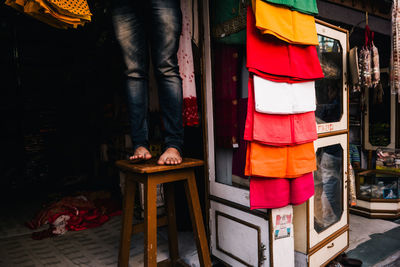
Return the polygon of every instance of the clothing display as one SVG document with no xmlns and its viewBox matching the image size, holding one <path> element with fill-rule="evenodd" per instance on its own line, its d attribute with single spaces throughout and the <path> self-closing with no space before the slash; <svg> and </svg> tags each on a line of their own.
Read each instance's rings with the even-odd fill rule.
<svg viewBox="0 0 400 267">
<path fill-rule="evenodd" d="M 276 146 L 301 144 L 311 142 L 317 139 L 317 133 L 314 112 L 310 112 L 299 114 L 281 115 L 260 113 L 255 110 L 254 103 L 253 78 L 250 74 L 248 85 L 248 98 L 247 115 L 245 128 L 244 139 L 248 141 L 257 141 L 261 143 Z"/>
<path fill-rule="evenodd" d="M 247 11 L 247 67 L 249 72 L 247 112 L 243 139 L 248 141 L 246 148 L 246 161 L 244 175 L 250 177 L 250 209 L 271 208 L 279 208 L 290 204 L 298 205 L 308 200 L 314 193 L 314 184 L 312 172 L 316 170 L 316 158 L 313 141 L 318 138 L 315 119 L 316 102 L 315 81 L 324 77 L 315 45 L 318 44 L 314 17 L 290 10 L 286 7 L 265 3 L 270 1 L 253 0 L 253 9 L 249 7 Z M 279 1 L 273 4 L 297 4 L 293 1 Z M 300 3 L 307 5 L 308 1 Z"/>
<path fill-rule="evenodd" d="M 82 26 L 86 23 L 91 21 L 91 13 L 88 4 L 86 0 L 75 0 L 71 1 L 63 0 L 6 0 L 5 3 L 19 11 L 29 15 L 51 26 L 62 29 L 73 28 L 77 28 L 78 26 Z"/>
<path fill-rule="evenodd" d="M 319 44 L 317 36 L 315 21 L 314 16 L 305 14 L 296 11 L 292 11 L 286 7 L 270 4 L 260 0 L 252 0 L 252 5 L 255 16 L 256 26 L 263 34 L 270 34 L 284 41 L 292 44 L 307 45 L 317 45 Z"/>
<path fill-rule="evenodd" d="M 215 115 L 216 127 L 215 131 L 216 135 L 216 144 L 223 147 L 232 148 L 234 144 L 238 143 L 237 103 L 238 95 L 238 90 L 240 85 L 239 76 L 240 75 L 239 54 L 240 50 L 238 46 L 232 45 L 219 44 L 215 49 L 216 50 L 214 62 L 215 66 L 215 107 Z"/>
<path fill-rule="evenodd" d="M 268 35 L 262 35 L 255 26 L 255 18 L 252 10 L 249 6 L 247 13 L 247 67 L 249 71 L 263 78 L 277 82 L 284 82 L 291 83 L 317 80 L 324 77 L 318 57 L 317 51 L 315 46 L 306 46 L 292 45 Z"/>
<path fill-rule="evenodd" d="M 304 113 L 312 111 L 315 111 L 316 107 L 315 98 L 315 81 L 299 83 L 294 84 L 273 82 L 254 75 L 254 87 L 255 111 L 262 113 L 273 114 L 291 114 Z"/>
<path fill-rule="evenodd" d="M 316 160 L 313 142 L 303 144 L 294 146 L 287 146 L 279 147 L 266 145 L 255 142 L 250 142 L 247 147 L 245 175 L 248 176 L 254 176 L 278 178 L 295 178 L 316 170 Z"/>
<path fill-rule="evenodd" d="M 300 205 L 309 199 L 314 193 L 313 173 L 308 173 L 297 178 L 283 179 L 251 177 L 250 182 L 250 203 L 251 209 L 276 208 L 284 207 L 291 204 L 294 205 Z"/>
<path fill-rule="evenodd" d="M 191 23 L 192 18 L 191 1 L 181 0 L 182 22 L 182 32 L 180 38 L 178 53 L 177 55 L 178 59 L 179 70 L 182 81 L 183 99 L 183 122 L 185 126 L 194 126 L 199 124 L 199 120 L 197 100 L 196 91 L 196 86 L 194 70 L 194 66 L 192 48 L 192 27 L 191 29 L 192 21 Z"/>
<path fill-rule="evenodd" d="M 263 0 L 264 2 L 268 2 L 273 4 L 282 5 L 283 5 L 291 9 L 291 10 L 295 10 L 306 14 L 314 15 L 318 15 L 318 10 L 316 0 Z"/>
</svg>

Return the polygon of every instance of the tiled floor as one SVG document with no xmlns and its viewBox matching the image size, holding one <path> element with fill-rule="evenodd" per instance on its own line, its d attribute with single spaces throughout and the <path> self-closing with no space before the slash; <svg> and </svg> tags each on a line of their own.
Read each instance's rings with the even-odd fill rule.
<svg viewBox="0 0 400 267">
<path fill-rule="evenodd" d="M 376 219 L 370 219 L 350 214 L 350 245 L 347 253 L 349 257 L 359 259 L 363 261 L 363 266 L 400 266 L 400 224 L 392 221 Z"/>
<path fill-rule="evenodd" d="M 13 209 L 15 216 L 10 216 L 11 211 L 2 213 L 0 220 L 0 267 L 15 267 L 70 266 L 92 266 L 96 267 L 109 266 L 117 266 L 117 259 L 119 242 L 120 220 L 119 216 L 113 218 L 101 227 L 77 232 L 70 232 L 62 236 L 37 241 L 30 238 L 31 231 L 22 224 L 33 215 L 29 207 Z M 400 266 L 400 224 L 394 221 L 370 219 L 350 214 L 350 246 L 347 252 L 348 256 L 360 259 L 364 262 L 363 266 L 383 266 L 394 267 Z M 179 236 L 180 250 L 182 258 L 192 266 L 199 266 L 195 244 L 191 232 L 181 232 Z M 133 237 L 130 256 L 130 266 L 138 267 L 143 265 L 143 234 L 138 234 Z M 165 228 L 160 228 L 158 235 L 158 260 L 162 260 L 168 257 L 167 232 Z"/>
</svg>

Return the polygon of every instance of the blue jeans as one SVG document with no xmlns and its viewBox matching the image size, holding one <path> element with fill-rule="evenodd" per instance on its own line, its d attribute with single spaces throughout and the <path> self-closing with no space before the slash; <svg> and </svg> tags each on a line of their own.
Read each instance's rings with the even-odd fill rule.
<svg viewBox="0 0 400 267">
<path fill-rule="evenodd" d="M 121 47 L 126 67 L 126 86 L 128 94 L 128 103 L 132 140 L 134 149 L 140 146 L 149 148 L 147 119 L 148 107 L 148 92 L 149 52 L 151 56 L 157 82 L 160 107 L 164 129 L 163 134 L 165 148 L 174 147 L 182 153 L 184 129 L 182 119 L 182 82 L 180 77 L 177 56 L 182 25 L 182 17 L 179 0 L 150 0 L 146 1 L 130 0 L 115 0 L 112 14 L 115 33 Z"/>
</svg>

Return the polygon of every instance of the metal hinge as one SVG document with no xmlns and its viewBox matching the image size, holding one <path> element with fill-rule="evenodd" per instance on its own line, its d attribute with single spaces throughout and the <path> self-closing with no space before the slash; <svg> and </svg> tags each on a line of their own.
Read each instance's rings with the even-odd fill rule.
<svg viewBox="0 0 400 267">
<path fill-rule="evenodd" d="M 266 259 L 265 253 L 266 249 L 266 247 L 262 242 L 261 245 L 259 248 L 259 262 L 258 266 L 262 266 Z"/>
</svg>

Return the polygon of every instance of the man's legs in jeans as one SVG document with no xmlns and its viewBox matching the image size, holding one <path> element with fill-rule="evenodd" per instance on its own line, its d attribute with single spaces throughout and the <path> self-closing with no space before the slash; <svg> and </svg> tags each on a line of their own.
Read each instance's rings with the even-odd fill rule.
<svg viewBox="0 0 400 267">
<path fill-rule="evenodd" d="M 131 135 L 133 144 L 134 154 L 130 159 L 150 159 L 151 155 L 148 150 L 148 128 L 147 121 L 148 99 L 148 67 L 149 69 L 148 54 L 147 35 L 145 27 L 146 25 L 146 18 L 145 14 L 146 8 L 142 1 L 120 0 L 114 1 L 113 16 L 113 21 L 115 33 L 121 47 L 124 59 L 127 69 L 125 73 L 126 77 L 127 100 L 128 104 L 131 130 Z"/>
<path fill-rule="evenodd" d="M 161 164 L 178 164 L 182 161 L 181 154 L 183 143 L 182 104 L 182 89 L 176 54 L 178 49 L 181 26 L 181 16 L 179 4 L 179 0 L 152 0 L 150 6 L 146 7 L 140 2 L 129 0 L 117 0 L 113 13 L 113 19 L 116 35 L 122 49 L 127 69 L 127 81 L 128 101 L 130 114 L 132 138 L 135 152 L 131 159 L 151 158 L 148 148 L 147 107 L 148 67 L 148 57 L 147 38 L 150 38 L 151 49 L 159 91 L 165 134 L 164 139 L 166 150 L 157 162 Z"/>
<path fill-rule="evenodd" d="M 164 129 L 164 143 L 166 150 L 161 156 L 158 162 L 160 164 L 179 164 L 182 160 L 183 135 L 184 135 L 182 116 L 182 104 L 183 100 L 182 93 L 182 83 L 179 71 L 177 56 L 182 25 L 182 18 L 179 0 L 152 0 L 151 9 L 151 27 L 148 31 L 150 36 L 152 58 L 159 92 L 159 101 L 162 114 Z"/>
</svg>

